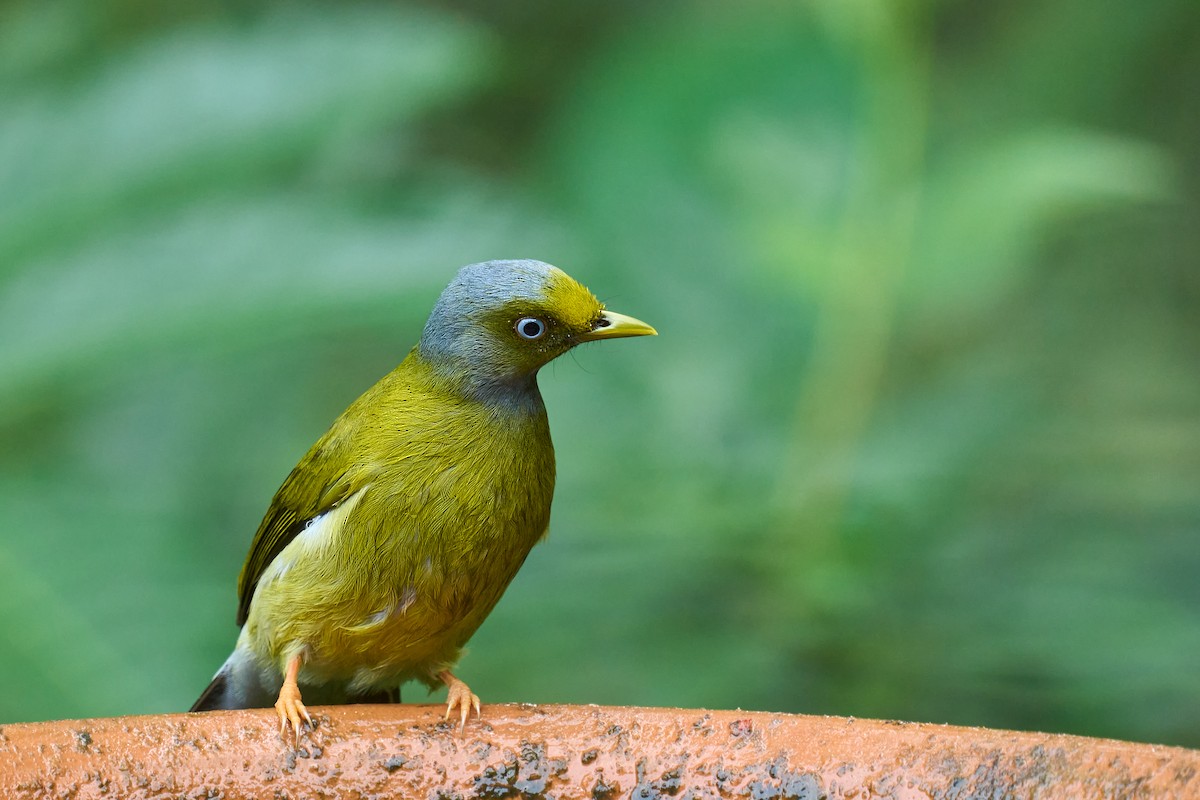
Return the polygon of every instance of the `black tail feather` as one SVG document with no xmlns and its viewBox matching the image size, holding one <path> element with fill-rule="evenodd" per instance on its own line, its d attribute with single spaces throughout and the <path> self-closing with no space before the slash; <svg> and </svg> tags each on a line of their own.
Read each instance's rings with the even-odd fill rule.
<svg viewBox="0 0 1200 800">
<path fill-rule="evenodd" d="M 246 708 L 269 708 L 274 704 L 279 692 L 279 683 L 269 686 L 263 686 L 261 674 L 240 652 L 236 651 L 217 672 L 210 683 L 191 707 L 190 712 Z M 366 703 L 377 704 L 400 703 L 400 686 L 351 694 L 341 685 L 327 684 L 323 686 L 303 686 L 305 697 L 310 703 L 325 704 Z"/>
<path fill-rule="evenodd" d="M 216 675 L 189 710 L 189 712 L 199 712 L 227 708 L 226 697 L 228 690 L 228 675 L 225 669 L 221 669 Z"/>
</svg>

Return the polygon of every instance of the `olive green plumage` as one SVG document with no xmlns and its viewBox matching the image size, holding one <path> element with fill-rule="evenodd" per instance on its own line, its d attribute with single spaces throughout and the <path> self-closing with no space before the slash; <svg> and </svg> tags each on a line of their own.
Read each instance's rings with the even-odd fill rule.
<svg viewBox="0 0 1200 800">
<path fill-rule="evenodd" d="M 192 710 L 266 706 L 275 701 L 291 665 L 306 695 L 334 701 L 375 696 L 413 678 L 432 686 L 457 680 L 450 673 L 464 645 L 494 606 L 549 523 L 555 465 L 547 417 L 535 379 L 538 368 L 582 341 L 654 333 L 645 323 L 607 311 L 586 289 L 555 268 L 537 261 L 479 263 L 462 269 L 437 302 L 419 342 L 399 366 L 356 400 L 302 458 L 275 496 L 255 536 L 239 581 L 238 624 L 243 626 L 236 649 Z"/>
</svg>

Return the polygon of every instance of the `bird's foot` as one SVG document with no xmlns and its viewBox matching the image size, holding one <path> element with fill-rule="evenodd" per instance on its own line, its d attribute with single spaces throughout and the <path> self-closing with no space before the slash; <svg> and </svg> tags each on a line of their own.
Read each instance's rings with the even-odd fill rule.
<svg viewBox="0 0 1200 800">
<path fill-rule="evenodd" d="M 481 716 L 480 703 L 479 697 L 470 691 L 467 685 L 448 671 L 440 672 L 437 677 L 448 687 L 447 706 L 445 718 L 449 719 L 456 708 L 460 709 L 460 735 L 464 730 L 472 708 L 477 716 Z"/>
<path fill-rule="evenodd" d="M 286 738 L 286 732 L 290 724 L 294 733 L 295 743 L 299 744 L 303 726 L 307 724 L 307 728 L 312 728 L 313 724 L 310 715 L 302 701 L 301 694 L 296 683 L 285 682 L 280 690 L 279 697 L 274 706 L 280 720 L 280 738 Z"/>
</svg>

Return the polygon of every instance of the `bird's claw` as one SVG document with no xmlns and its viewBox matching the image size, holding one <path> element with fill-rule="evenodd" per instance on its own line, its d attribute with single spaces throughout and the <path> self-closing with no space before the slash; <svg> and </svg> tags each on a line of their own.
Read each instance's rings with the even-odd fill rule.
<svg viewBox="0 0 1200 800">
<path fill-rule="evenodd" d="M 447 705 L 445 719 L 449 720 L 456 707 L 460 710 L 460 721 L 459 734 L 463 733 L 472 709 L 477 717 L 481 716 L 481 707 L 479 697 L 473 693 L 465 683 L 448 672 L 439 675 L 448 688 Z"/>
<path fill-rule="evenodd" d="M 312 719 L 302 701 L 300 691 L 295 684 L 285 683 L 280 691 L 279 697 L 274 706 L 280 720 L 280 737 L 285 739 L 287 730 L 290 724 L 294 734 L 297 746 L 306 723 L 309 730 L 313 727 Z"/>
</svg>

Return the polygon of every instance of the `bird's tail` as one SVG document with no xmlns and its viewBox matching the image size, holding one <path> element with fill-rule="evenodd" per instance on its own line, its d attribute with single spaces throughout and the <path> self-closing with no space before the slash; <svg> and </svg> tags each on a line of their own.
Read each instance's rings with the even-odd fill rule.
<svg viewBox="0 0 1200 800">
<path fill-rule="evenodd" d="M 252 708 L 268 708 L 274 705 L 282 682 L 282 676 L 259 665 L 246 647 L 240 643 L 217 672 L 210 683 L 191 707 L 189 712 Z M 342 684 L 304 685 L 304 697 L 309 704 L 376 703 L 400 703 L 399 686 L 369 689 L 351 693 Z"/>
<path fill-rule="evenodd" d="M 271 707 L 279 688 L 263 686 L 263 673 L 256 665 L 252 656 L 239 645 L 216 673 L 212 680 L 188 711 L 195 712 L 225 709 L 258 708 Z"/>
<path fill-rule="evenodd" d="M 222 668 L 214 677 L 207 687 L 189 709 L 189 712 L 198 712 L 221 709 L 230 708 L 228 697 L 229 693 L 229 680 L 227 672 Z"/>
</svg>

